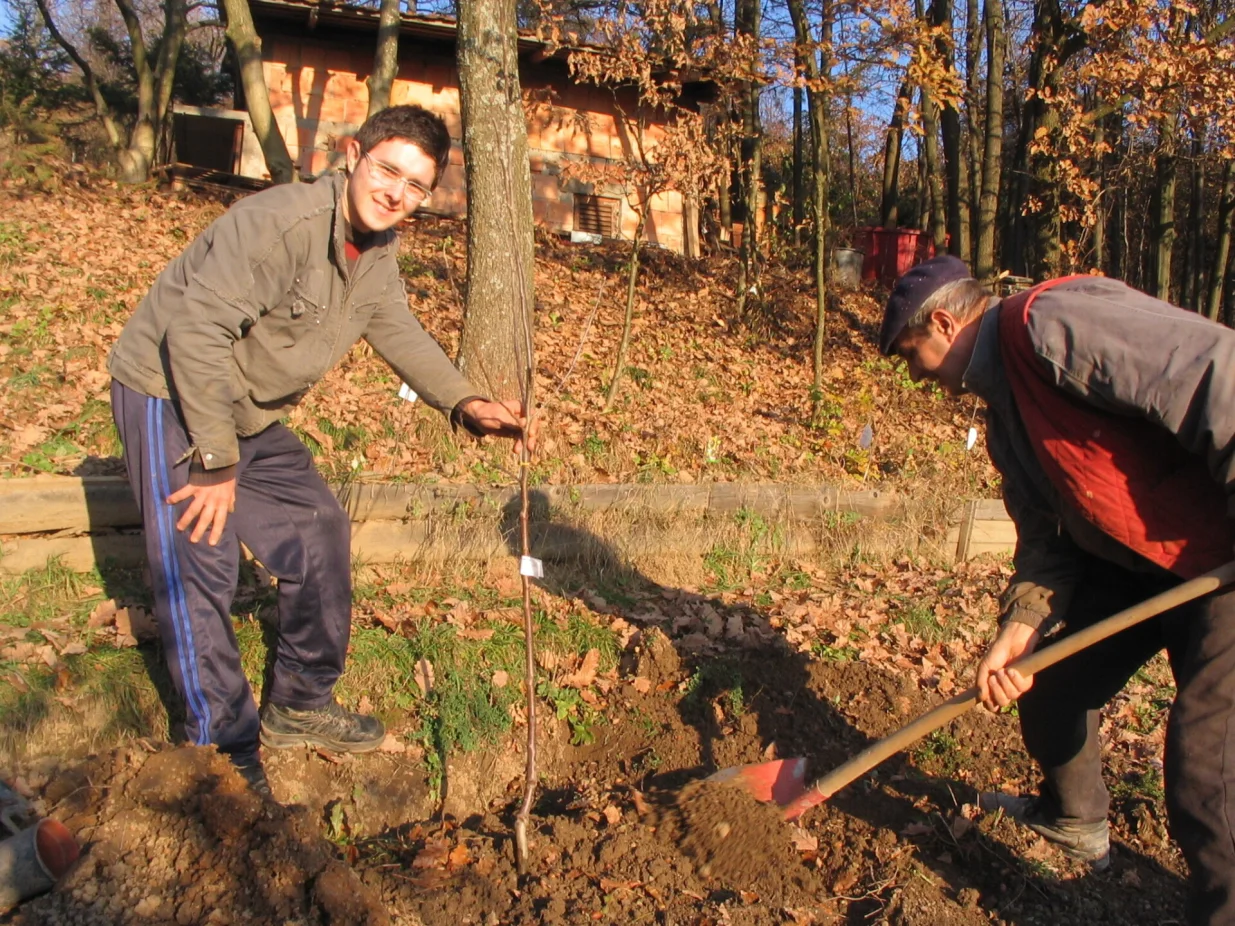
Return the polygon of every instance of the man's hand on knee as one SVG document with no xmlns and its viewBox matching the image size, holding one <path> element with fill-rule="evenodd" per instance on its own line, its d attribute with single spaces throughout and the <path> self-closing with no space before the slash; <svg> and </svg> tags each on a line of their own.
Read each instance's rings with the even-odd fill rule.
<svg viewBox="0 0 1235 926">
<path fill-rule="evenodd" d="M 996 711 L 1008 706 L 1031 688 L 1033 683 L 1032 676 L 1024 676 L 1014 668 L 1007 668 L 1011 663 L 1033 652 L 1040 638 L 1037 630 L 1021 622 L 1006 622 L 978 665 L 976 683 L 980 701 L 989 711 Z"/>
<path fill-rule="evenodd" d="M 175 526 L 182 532 L 194 525 L 189 541 L 196 544 L 209 529 L 208 545 L 215 546 L 221 538 L 229 514 L 234 511 L 236 492 L 236 479 L 232 478 L 215 484 L 205 485 L 188 484 L 167 498 L 168 503 L 174 505 L 191 498 L 189 506 L 181 515 Z"/>
</svg>

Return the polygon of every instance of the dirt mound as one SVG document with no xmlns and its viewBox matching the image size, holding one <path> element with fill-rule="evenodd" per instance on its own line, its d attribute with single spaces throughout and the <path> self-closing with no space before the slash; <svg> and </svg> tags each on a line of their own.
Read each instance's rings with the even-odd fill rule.
<svg viewBox="0 0 1235 926">
<path fill-rule="evenodd" d="M 329 922 L 379 925 L 391 922 L 379 900 L 337 856 L 337 849 L 319 835 L 319 824 L 306 807 L 288 808 L 264 802 L 248 790 L 227 759 L 209 748 L 168 749 L 151 755 L 135 746 L 59 776 L 48 785 L 47 796 L 60 798 L 59 814 L 90 850 L 54 893 L 24 905 L 12 922 L 34 926 L 85 926 L 138 923 Z"/>
<path fill-rule="evenodd" d="M 745 791 L 732 785 L 705 781 L 686 786 L 678 797 L 668 817 L 682 849 L 695 861 L 698 874 L 727 888 L 747 891 L 782 904 L 812 899 L 812 892 L 798 853 L 793 850 L 789 826 L 778 807 L 758 802 Z"/>
</svg>

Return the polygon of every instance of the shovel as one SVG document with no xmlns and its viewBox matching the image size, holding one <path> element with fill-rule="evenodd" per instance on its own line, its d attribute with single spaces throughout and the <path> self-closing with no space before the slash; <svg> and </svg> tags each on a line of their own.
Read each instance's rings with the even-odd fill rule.
<svg viewBox="0 0 1235 926">
<path fill-rule="evenodd" d="M 744 789 L 758 800 L 784 806 L 784 819 L 794 820 L 888 758 L 964 713 L 977 703 L 977 688 L 969 688 L 887 737 L 876 742 L 844 764 L 805 787 L 804 782 L 806 763 L 804 758 L 785 759 L 724 769 L 709 777 L 711 781 L 728 782 Z M 1235 580 L 1235 561 L 1186 582 L 1042 648 L 1012 664 L 1022 675 L 1029 676 L 1127 628 L 1220 588 Z"/>
</svg>

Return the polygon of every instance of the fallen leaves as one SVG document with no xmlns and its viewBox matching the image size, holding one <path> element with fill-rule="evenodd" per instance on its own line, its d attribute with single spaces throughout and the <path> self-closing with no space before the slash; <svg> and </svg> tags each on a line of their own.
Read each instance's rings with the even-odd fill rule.
<svg viewBox="0 0 1235 926">
<path fill-rule="evenodd" d="M 599 664 L 600 654 L 598 649 L 592 648 L 586 653 L 578 670 L 563 679 L 563 684 L 568 687 L 579 689 L 587 688 L 595 681 Z"/>
</svg>

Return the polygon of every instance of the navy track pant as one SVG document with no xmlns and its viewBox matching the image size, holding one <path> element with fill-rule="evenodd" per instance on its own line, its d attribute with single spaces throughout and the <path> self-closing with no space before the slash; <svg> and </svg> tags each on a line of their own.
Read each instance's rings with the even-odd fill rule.
<svg viewBox="0 0 1235 926">
<path fill-rule="evenodd" d="M 230 613 L 238 579 L 241 541 L 278 581 L 277 642 L 268 696 L 273 703 L 301 710 L 321 708 L 331 701 L 333 688 L 343 668 L 350 631 L 350 528 L 348 517 L 314 467 L 310 452 L 290 430 L 278 423 L 240 442 L 235 509 L 217 546 L 210 547 L 205 536 L 196 544 L 174 526 L 190 500 L 171 506 L 165 500 L 188 482 L 188 461 L 178 463 L 192 445 L 174 402 L 143 395 L 113 380 L 111 396 L 114 418 L 122 441 L 129 479 L 142 515 L 158 627 L 171 676 L 186 706 L 186 738 L 199 746 L 212 743 L 241 760 L 257 752 L 259 725 L 257 707 L 242 668 Z"/>
<path fill-rule="evenodd" d="M 1020 724 L 1028 752 L 1039 762 L 1043 772 L 1042 794 L 1051 815 L 1084 823 L 1107 819 L 1110 800 L 1103 778 L 1099 728 L 1100 710 L 1146 662 L 1165 647 L 1178 689 L 1168 719 L 1165 750 L 1166 802 L 1171 833 L 1188 861 L 1191 876 L 1187 923 L 1208 926 L 1235 923 L 1235 591 L 1228 588 L 1175 608 L 1102 641 L 1035 675 L 1034 687 L 1019 700 Z M 1086 558 L 1086 576 L 1065 617 L 1061 634 L 1067 635 L 1177 585 L 1179 580 L 1132 573 L 1093 557 Z"/>
</svg>

